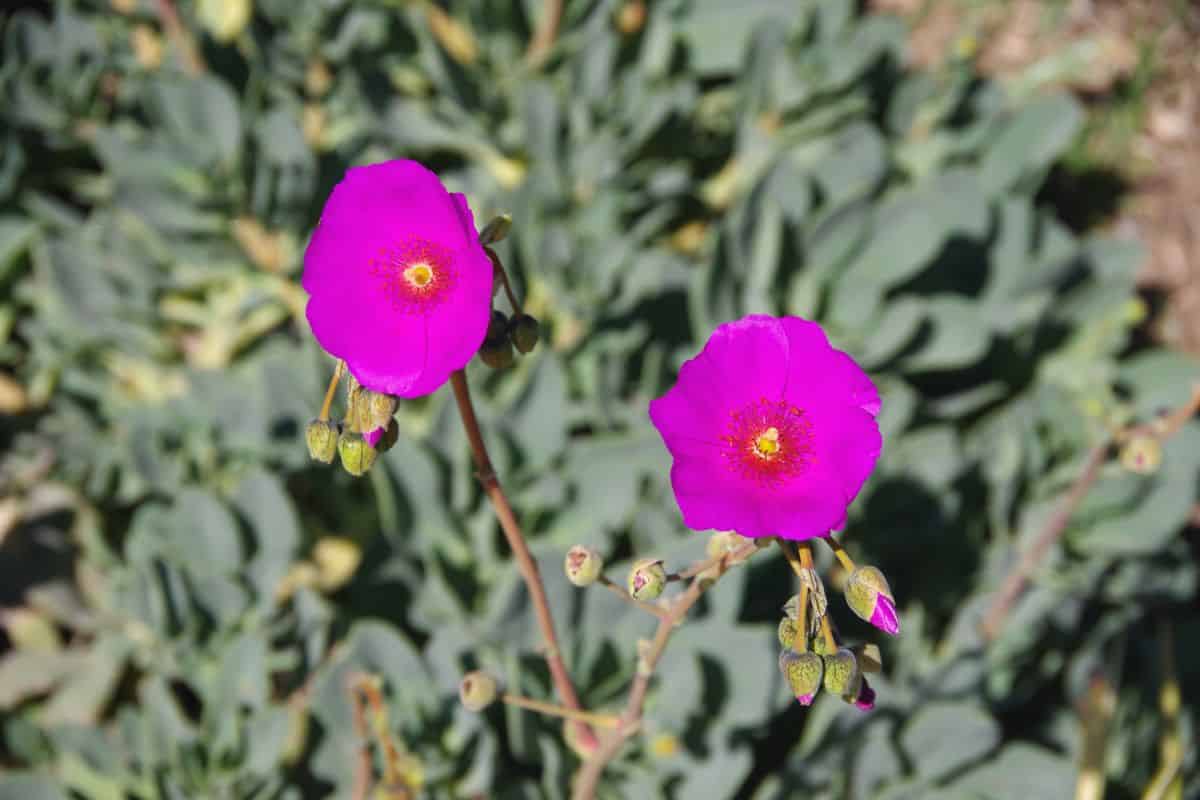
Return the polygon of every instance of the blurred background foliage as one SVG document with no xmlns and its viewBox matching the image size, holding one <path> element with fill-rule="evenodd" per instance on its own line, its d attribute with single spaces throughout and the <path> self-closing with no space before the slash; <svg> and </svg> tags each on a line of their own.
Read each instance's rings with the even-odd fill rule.
<svg viewBox="0 0 1200 800">
<path fill-rule="evenodd" d="M 613 564 L 655 553 L 677 566 L 702 556 L 704 535 L 684 532 L 667 483 L 668 460 L 645 411 L 716 324 L 753 311 L 813 317 L 872 373 L 884 394 L 885 455 L 853 510 L 845 541 L 855 558 L 884 568 L 902 606 L 903 636 L 884 642 L 878 708 L 868 715 L 824 697 L 809 711 L 790 700 L 776 672 L 775 623 L 792 588 L 786 564 L 770 551 L 727 576 L 673 641 L 651 696 L 645 733 L 606 776 L 608 797 L 1066 798 L 1082 775 L 1102 775 L 1110 798 L 1138 797 L 1164 763 L 1185 777 L 1160 798 L 1197 793 L 1193 709 L 1160 704 L 1164 684 L 1199 685 L 1195 506 L 1200 427 L 1191 422 L 1168 444 L 1160 471 L 1140 476 L 1109 462 L 1062 541 L 991 643 L 979 634 L 981 610 L 1106 432 L 1185 401 L 1197 364 L 1136 334 L 1146 310 L 1132 290 L 1142 248 L 1127 240 L 1069 228 L 1039 194 L 1049 172 L 1080 136 L 1086 116 L 1076 99 L 1033 78 L 1004 85 L 981 77 L 968 42 L 934 68 L 907 67 L 905 24 L 845 0 L 583 0 L 568 2 L 550 48 L 527 59 L 543 3 L 232 0 L 39 3 L 4 15 L 0 63 L 0 584 L 0 798 L 350 798 L 362 742 L 347 681 L 360 672 L 377 676 L 408 789 L 433 797 L 563 797 L 576 764 L 558 725 L 509 708 L 472 716 L 456 704 L 458 676 L 481 665 L 535 697 L 551 693 L 524 590 L 478 489 L 448 391 L 401 406 L 401 441 L 363 481 L 309 462 L 299 432 L 316 411 L 332 364 L 308 335 L 298 279 L 304 242 L 329 191 L 350 164 L 400 157 L 420 158 L 470 199 L 478 221 L 509 210 L 516 226 L 500 249 L 548 342 L 503 374 L 471 365 L 494 458 L 539 556 L 572 671 L 588 707 L 616 707 L 633 672 L 635 643 L 652 623 L 607 594 L 574 590 L 561 575 L 562 553 L 576 541 L 599 547 Z"/>
</svg>

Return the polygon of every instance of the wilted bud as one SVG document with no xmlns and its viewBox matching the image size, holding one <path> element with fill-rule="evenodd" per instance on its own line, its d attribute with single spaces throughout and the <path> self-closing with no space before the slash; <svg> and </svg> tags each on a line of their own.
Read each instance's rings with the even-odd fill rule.
<svg viewBox="0 0 1200 800">
<path fill-rule="evenodd" d="M 794 648 L 796 644 L 799 630 L 798 621 L 787 616 L 781 618 L 777 631 L 777 633 L 780 644 L 783 648 Z"/>
<path fill-rule="evenodd" d="M 811 705 L 822 684 L 822 679 L 825 666 L 821 657 L 811 652 L 798 653 L 786 648 L 779 657 L 779 667 L 794 697 L 804 706 Z"/>
<path fill-rule="evenodd" d="M 527 314 L 521 314 L 512 320 L 509 327 L 510 337 L 517 350 L 524 354 L 531 352 L 539 341 L 539 323 L 535 318 Z"/>
<path fill-rule="evenodd" d="M 365 397 L 367 412 L 370 416 L 370 429 L 379 428 L 386 430 L 393 419 L 397 406 L 397 399 L 387 394 L 371 391 L 367 391 Z"/>
<path fill-rule="evenodd" d="M 338 450 L 343 467 L 351 474 L 358 477 L 366 473 L 374 463 L 376 456 L 376 451 L 364 438 L 361 434 L 348 430 L 344 430 L 338 440 Z"/>
<path fill-rule="evenodd" d="M 305 435 L 306 442 L 310 455 L 313 459 L 327 464 L 331 463 L 338 449 L 338 431 L 336 425 L 327 420 L 312 420 L 306 428 Z"/>
<path fill-rule="evenodd" d="M 485 340 L 479 351 L 479 357 L 486 365 L 494 369 L 505 369 L 510 367 L 516 362 L 512 343 L 505 338 L 495 341 Z"/>
<path fill-rule="evenodd" d="M 492 218 L 486 225 L 479 235 L 479 240 L 482 245 L 489 245 L 504 240 L 507 236 L 511 228 L 512 222 L 512 215 L 507 213 L 502 213 Z"/>
<path fill-rule="evenodd" d="M 857 697 L 861 682 L 861 673 L 856 658 L 850 649 L 843 647 L 833 654 L 823 656 L 824 662 L 824 687 L 826 691 L 847 698 Z"/>
<path fill-rule="evenodd" d="M 666 574 L 662 560 L 653 558 L 636 561 L 629 574 L 628 587 L 630 595 L 639 600 L 654 600 L 661 595 L 666 584 Z"/>
<path fill-rule="evenodd" d="M 1141 435 L 1137 435 L 1128 440 L 1121 448 L 1119 455 L 1121 465 L 1127 470 L 1142 475 L 1151 474 L 1157 471 L 1162 462 L 1162 447 L 1160 442 L 1156 437 Z"/>
<path fill-rule="evenodd" d="M 498 685 L 496 679 L 486 672 L 476 670 L 466 674 L 461 680 L 459 689 L 460 701 L 464 707 L 473 712 L 481 711 L 494 702 L 498 695 Z"/>
<path fill-rule="evenodd" d="M 872 566 L 858 566 L 849 576 L 844 591 L 847 602 L 853 612 L 862 619 L 892 635 L 899 634 L 899 622 L 894 600 L 888 582 L 880 570 Z"/>
<path fill-rule="evenodd" d="M 564 568 L 568 580 L 577 587 L 585 587 L 595 582 L 603 569 L 603 560 L 601 556 L 596 550 L 580 545 L 575 545 L 566 553 Z"/>
<path fill-rule="evenodd" d="M 399 429 L 398 423 L 393 418 L 374 444 L 377 453 L 384 453 L 391 449 L 398 441 Z"/>
</svg>

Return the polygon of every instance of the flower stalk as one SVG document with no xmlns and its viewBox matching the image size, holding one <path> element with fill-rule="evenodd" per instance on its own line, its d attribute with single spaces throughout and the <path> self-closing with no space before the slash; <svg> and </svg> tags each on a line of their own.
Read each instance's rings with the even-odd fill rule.
<svg viewBox="0 0 1200 800">
<path fill-rule="evenodd" d="M 563 661 L 548 601 L 539 570 L 529 550 L 519 523 L 494 470 L 479 424 L 464 371 L 460 368 L 451 374 L 450 379 L 456 402 L 476 467 L 478 477 L 491 504 L 529 592 L 545 649 L 545 656 L 557 694 L 568 709 L 582 711 L 576 691 Z M 584 744 L 595 743 L 595 735 L 585 723 L 580 723 L 577 732 Z"/>
</svg>

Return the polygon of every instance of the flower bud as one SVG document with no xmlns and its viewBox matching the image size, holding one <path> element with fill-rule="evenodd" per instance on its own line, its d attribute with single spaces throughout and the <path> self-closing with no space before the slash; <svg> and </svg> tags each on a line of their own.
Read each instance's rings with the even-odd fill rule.
<svg viewBox="0 0 1200 800">
<path fill-rule="evenodd" d="M 481 244 L 486 246 L 501 241 L 506 238 L 511 228 L 512 222 L 512 216 L 506 212 L 493 217 L 479 234 L 479 240 Z"/>
<path fill-rule="evenodd" d="M 861 710 L 866 711 L 873 709 L 876 698 L 876 693 L 869 685 L 866 679 L 862 678 L 860 686 L 857 695 L 851 700 L 847 699 L 847 702 L 851 702 Z"/>
<path fill-rule="evenodd" d="M 476 670 L 466 674 L 460 682 L 459 693 L 461 703 L 469 711 L 478 712 L 490 705 L 498 698 L 498 685 L 496 679 L 488 673 Z"/>
<path fill-rule="evenodd" d="M 887 633 L 895 636 L 899 631 L 899 622 L 894 600 L 888 582 L 880 570 L 872 566 L 859 566 L 850 574 L 844 589 L 846 600 L 851 609 L 856 615 Z"/>
<path fill-rule="evenodd" d="M 1123 468 L 1134 473 L 1143 475 L 1155 473 L 1162 462 L 1162 447 L 1160 441 L 1156 437 L 1143 435 L 1132 436 L 1121 448 L 1119 455 L 1120 462 Z"/>
<path fill-rule="evenodd" d="M 509 327 L 509 332 L 512 342 L 518 351 L 524 354 L 531 352 L 539 341 L 539 322 L 529 314 L 521 314 L 512 320 Z"/>
<path fill-rule="evenodd" d="M 778 638 L 781 646 L 786 649 L 795 647 L 799 630 L 798 621 L 785 615 L 780 622 L 777 631 Z"/>
<path fill-rule="evenodd" d="M 393 419 L 397 406 L 397 399 L 389 395 L 372 391 L 368 391 L 365 398 L 366 406 L 366 412 L 369 416 L 370 427 L 363 430 L 378 429 L 386 430 Z"/>
<path fill-rule="evenodd" d="M 506 338 L 495 341 L 485 340 L 479 351 L 479 357 L 486 365 L 494 369 L 505 369 L 510 367 L 516 362 L 512 343 Z"/>
<path fill-rule="evenodd" d="M 642 559 L 635 563 L 631 569 L 628 580 L 628 589 L 631 596 L 638 600 L 654 600 L 661 595 L 666 584 L 666 573 L 661 559 Z"/>
<path fill-rule="evenodd" d="M 395 419 L 391 419 L 386 429 L 382 430 L 381 434 L 373 445 L 378 453 L 384 453 L 391 449 L 398 442 L 399 426 Z"/>
<path fill-rule="evenodd" d="M 824 687 L 826 691 L 844 698 L 854 698 L 858 696 L 861 682 L 861 675 L 856 658 L 850 649 L 842 647 L 835 654 L 823 656 L 824 662 Z"/>
<path fill-rule="evenodd" d="M 786 648 L 779 657 L 779 667 L 793 695 L 797 701 L 806 706 L 811 705 L 822 684 L 824 665 L 821 657 L 811 652 L 798 653 Z"/>
<path fill-rule="evenodd" d="M 338 432 L 336 424 L 326 420 L 313 420 L 307 426 L 305 432 L 306 443 L 311 457 L 315 460 L 328 464 L 332 462 L 338 448 Z"/>
<path fill-rule="evenodd" d="M 566 553 L 564 568 L 568 580 L 577 587 L 585 587 L 595 582 L 599 576 L 604 566 L 602 557 L 596 550 L 580 545 L 575 545 Z"/>
<path fill-rule="evenodd" d="M 359 477 L 366 473 L 375 461 L 376 451 L 364 438 L 361 434 L 348 430 L 344 430 L 338 440 L 337 446 L 343 467 L 352 475 Z"/>
<path fill-rule="evenodd" d="M 493 310 L 487 331 L 485 335 L 485 342 L 496 342 L 507 338 L 507 334 L 509 323 L 509 319 L 506 314 L 498 310 Z"/>
</svg>

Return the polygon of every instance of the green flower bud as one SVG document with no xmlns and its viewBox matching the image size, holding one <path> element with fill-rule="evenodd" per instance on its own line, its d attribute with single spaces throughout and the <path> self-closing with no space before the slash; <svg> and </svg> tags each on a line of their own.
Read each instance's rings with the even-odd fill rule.
<svg viewBox="0 0 1200 800">
<path fill-rule="evenodd" d="M 515 362 L 515 358 L 512 343 L 506 338 L 496 341 L 485 340 L 479 351 L 479 357 L 486 365 L 494 369 L 505 369 L 511 367 Z"/>
<path fill-rule="evenodd" d="M 490 705 L 498 698 L 498 684 L 495 678 L 486 672 L 476 670 L 466 674 L 461 680 L 459 690 L 460 701 L 465 708 L 473 712 L 481 711 Z"/>
<path fill-rule="evenodd" d="M 1162 446 L 1158 438 L 1150 436 L 1140 435 L 1130 438 L 1121 448 L 1119 454 L 1120 463 L 1124 469 L 1142 475 L 1151 474 L 1157 471 L 1162 462 Z"/>
<path fill-rule="evenodd" d="M 800 600 L 800 595 L 797 594 L 792 596 L 787 600 L 782 608 L 786 618 L 793 620 L 798 620 L 799 616 Z"/>
<path fill-rule="evenodd" d="M 512 226 L 512 216 L 507 213 L 502 213 L 492 218 L 480 233 L 479 238 L 480 243 L 485 246 L 499 242 L 506 238 Z"/>
<path fill-rule="evenodd" d="M 577 587 L 585 587 L 595 582 L 603 569 L 603 560 L 601 556 L 596 550 L 580 545 L 575 545 L 566 553 L 564 568 L 568 580 Z"/>
<path fill-rule="evenodd" d="M 539 341 L 539 323 L 535 318 L 527 314 L 521 314 L 513 319 L 510 324 L 509 331 L 510 337 L 517 350 L 523 354 L 531 352 Z"/>
<path fill-rule="evenodd" d="M 799 653 L 786 648 L 779 657 L 779 667 L 794 697 L 803 705 L 810 705 L 821 687 L 825 664 L 820 656 L 810 652 Z"/>
<path fill-rule="evenodd" d="M 814 652 L 820 655 L 832 655 L 836 650 L 831 650 L 826 639 L 823 635 L 815 635 L 811 641 L 811 645 Z"/>
<path fill-rule="evenodd" d="M 326 420 L 314 420 L 306 426 L 305 436 L 306 442 L 310 455 L 314 460 L 329 464 L 337 453 L 338 443 L 338 432 L 336 424 Z"/>
<path fill-rule="evenodd" d="M 666 584 L 666 574 L 662 560 L 649 558 L 637 561 L 630 570 L 628 581 L 628 588 L 630 595 L 639 600 L 654 600 L 662 594 Z"/>
<path fill-rule="evenodd" d="M 896 635 L 899 631 L 899 621 L 896 611 L 895 602 L 886 578 L 878 568 L 871 566 L 857 566 L 850 575 L 844 588 L 844 592 L 848 605 L 857 616 L 891 635 Z"/>
<path fill-rule="evenodd" d="M 841 646 L 835 654 L 823 656 L 824 662 L 824 689 L 833 694 L 853 700 L 857 696 L 861 681 L 861 674 L 856 657 L 850 649 Z"/>
<path fill-rule="evenodd" d="M 781 646 L 786 649 L 795 647 L 797 639 L 797 634 L 799 630 L 798 621 L 787 616 L 781 618 L 777 631 L 777 633 Z"/>
<path fill-rule="evenodd" d="M 376 456 L 376 449 L 366 442 L 361 434 L 350 430 L 344 430 L 338 440 L 338 450 L 344 469 L 352 475 L 359 477 L 366 473 L 374 463 Z"/>
</svg>

